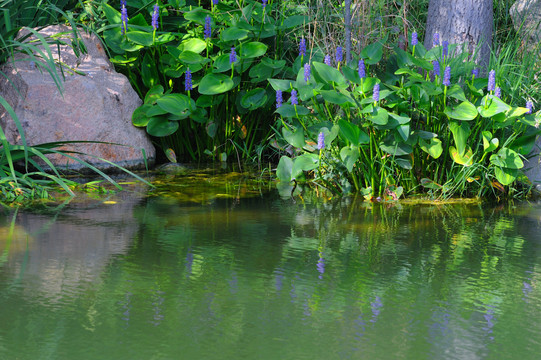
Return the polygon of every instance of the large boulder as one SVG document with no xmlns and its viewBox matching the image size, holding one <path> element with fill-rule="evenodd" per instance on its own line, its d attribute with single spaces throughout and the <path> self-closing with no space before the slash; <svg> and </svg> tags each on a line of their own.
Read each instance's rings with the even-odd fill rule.
<svg viewBox="0 0 541 360">
<path fill-rule="evenodd" d="M 133 169 L 143 167 L 146 161 L 153 164 L 155 156 L 155 149 L 144 130 L 134 127 L 131 123 L 131 117 L 134 110 L 141 105 L 141 101 L 125 76 L 116 72 L 109 61 L 99 37 L 79 30 L 79 36 L 86 48 L 86 53 L 75 53 L 71 46 L 73 35 L 71 28 L 61 25 L 54 25 L 39 31 L 43 36 L 60 38 L 65 45 L 51 45 L 50 48 L 57 63 L 57 70 L 60 75 L 62 92 L 48 72 L 42 70 L 27 54 L 19 53 L 0 69 L 7 77 L 0 77 L 0 96 L 4 97 L 13 108 L 21 124 L 28 145 L 62 141 L 96 141 L 118 144 L 89 143 L 69 145 L 62 148 L 90 155 L 91 156 L 77 156 L 105 171 L 115 169 L 101 158 L 124 167 Z M 15 123 L 6 110 L 0 107 L 0 123 L 10 143 L 21 143 L 21 137 Z M 78 170 L 85 169 L 78 162 L 56 154 L 49 157 L 56 167 Z M 27 41 L 35 39 L 33 35 Z"/>
<path fill-rule="evenodd" d="M 510 9 L 510 14 L 512 18 L 514 26 L 517 31 L 521 31 L 524 35 L 528 34 L 528 39 L 526 39 L 530 45 L 535 46 L 541 41 L 541 0 L 518 0 Z"/>
</svg>

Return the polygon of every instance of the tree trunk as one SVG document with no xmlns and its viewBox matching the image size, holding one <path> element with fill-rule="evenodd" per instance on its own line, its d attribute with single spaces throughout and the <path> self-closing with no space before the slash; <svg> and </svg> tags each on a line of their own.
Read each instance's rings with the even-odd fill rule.
<svg viewBox="0 0 541 360">
<path fill-rule="evenodd" d="M 493 31 L 493 0 L 430 0 L 428 10 L 426 31 L 424 44 L 427 49 L 433 48 L 433 34 L 438 33 L 440 37 L 440 45 L 444 40 L 450 43 L 465 44 L 468 52 L 473 55 L 478 45 L 479 45 L 476 61 L 485 71 L 489 63 Z"/>
<path fill-rule="evenodd" d="M 345 36 L 346 58 L 346 64 L 350 62 L 351 60 L 351 0 L 345 0 Z"/>
</svg>

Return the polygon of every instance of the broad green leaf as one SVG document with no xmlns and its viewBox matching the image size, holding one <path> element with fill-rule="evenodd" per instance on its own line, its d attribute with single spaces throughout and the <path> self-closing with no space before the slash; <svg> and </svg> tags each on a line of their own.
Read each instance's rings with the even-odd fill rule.
<svg viewBox="0 0 541 360">
<path fill-rule="evenodd" d="M 146 114 L 147 110 L 153 105 L 145 104 L 135 109 L 132 115 L 132 123 L 134 126 L 141 127 L 147 126 L 148 123 L 150 119 Z"/>
<path fill-rule="evenodd" d="M 221 33 L 221 37 L 222 41 L 227 42 L 229 41 L 242 40 L 246 39 L 250 33 L 250 31 L 236 27 L 229 27 L 222 31 Z"/>
<path fill-rule="evenodd" d="M 338 92 L 334 90 L 321 90 L 320 92 L 324 100 L 330 103 L 340 105 L 348 104 L 353 105 L 355 104 L 353 99 L 352 99 L 348 96 L 342 93 Z"/>
<path fill-rule="evenodd" d="M 513 141 L 511 148 L 516 151 L 522 155 L 527 156 L 532 152 L 535 145 L 537 136 L 541 133 L 541 130 L 536 130 L 533 132 L 529 132 Z"/>
<path fill-rule="evenodd" d="M 204 63 L 207 59 L 203 57 L 197 53 L 190 51 L 185 50 L 181 53 L 180 54 L 178 58 L 182 63 L 187 64 L 193 64 Z"/>
<path fill-rule="evenodd" d="M 121 22 L 121 15 L 119 11 L 110 5 L 106 3 L 105 3 L 103 4 L 102 5 L 102 9 L 107 19 L 110 24 L 120 24 Z"/>
<path fill-rule="evenodd" d="M 473 159 L 473 153 L 471 148 L 467 147 L 463 155 L 459 155 L 459 154 L 456 148 L 452 146 L 449 147 L 449 152 L 451 157 L 453 161 L 461 165 L 466 166 L 468 167 L 472 165 Z"/>
<path fill-rule="evenodd" d="M 263 63 L 258 63 L 258 64 L 250 68 L 249 75 L 251 78 L 250 82 L 255 83 L 265 81 L 271 77 L 273 73 L 276 73 L 277 71 Z"/>
<path fill-rule="evenodd" d="M 426 188 L 431 189 L 438 190 L 442 188 L 443 187 L 432 180 L 427 178 L 422 178 L 420 181 L 421 185 Z"/>
<path fill-rule="evenodd" d="M 285 66 L 286 62 L 286 60 L 274 60 L 267 57 L 263 57 L 261 60 L 261 63 L 271 68 L 276 70 L 280 70 Z"/>
<path fill-rule="evenodd" d="M 204 108 L 198 107 L 196 108 L 190 112 L 189 117 L 193 120 L 199 123 L 203 124 L 207 122 L 208 118 L 207 114 L 207 110 Z"/>
<path fill-rule="evenodd" d="M 452 121 L 449 123 L 449 127 L 453 135 L 453 138 L 459 155 L 462 156 L 466 150 L 467 146 L 467 140 L 470 133 L 470 128 L 469 124 L 465 122 L 460 122 Z"/>
<path fill-rule="evenodd" d="M 346 81 L 343 75 L 337 69 L 320 62 L 313 62 L 312 67 L 315 73 L 313 74 L 316 78 L 317 75 L 320 79 L 329 84 L 335 83 L 338 85 L 345 85 Z"/>
<path fill-rule="evenodd" d="M 365 144 L 369 142 L 369 136 L 357 126 L 344 119 L 341 119 L 337 122 L 340 129 L 340 133 L 342 137 L 348 141 L 353 145 L 358 147 L 362 144 Z"/>
<path fill-rule="evenodd" d="M 293 131 L 288 129 L 284 126 L 283 128 L 282 126 L 282 134 L 284 138 L 288 143 L 296 148 L 300 148 L 304 147 L 305 143 L 305 139 L 304 132 L 302 128 L 299 128 Z"/>
<path fill-rule="evenodd" d="M 360 56 L 365 59 L 365 63 L 368 64 L 374 64 L 378 63 L 381 59 L 383 54 L 383 43 L 380 41 L 377 42 L 372 44 L 365 47 L 361 52 Z"/>
<path fill-rule="evenodd" d="M 190 107 L 190 98 L 185 95 L 181 94 L 168 94 L 163 96 L 156 100 L 157 105 L 164 110 L 170 113 L 175 114 L 181 114 L 187 111 Z"/>
<path fill-rule="evenodd" d="M 464 93 L 463 89 L 457 84 L 455 84 L 453 85 L 447 89 L 447 96 L 454 98 L 460 101 L 466 102 L 467 100 Z"/>
<path fill-rule="evenodd" d="M 323 132 L 325 137 L 325 142 L 326 146 L 329 146 L 334 140 L 338 135 L 340 131 L 340 127 L 337 125 L 333 125 L 330 130 L 326 127 L 321 127 L 318 133 L 319 135 L 319 132 Z"/>
<path fill-rule="evenodd" d="M 464 101 L 456 106 L 452 107 L 446 106 L 444 113 L 452 119 L 459 120 L 463 120 L 467 121 L 472 120 L 476 118 L 478 114 L 476 107 L 472 103 L 468 101 Z"/>
<path fill-rule="evenodd" d="M 151 46 L 153 43 L 153 34 L 148 32 L 146 32 L 133 30 L 127 32 L 127 39 L 139 45 L 146 46 Z"/>
<path fill-rule="evenodd" d="M 145 96 L 144 103 L 147 104 L 155 104 L 157 99 L 163 96 L 164 90 L 163 86 L 159 84 L 153 87 L 149 90 Z"/>
<path fill-rule="evenodd" d="M 358 71 L 347 66 L 342 66 L 341 69 L 346 79 L 351 82 L 359 85 L 361 84 L 361 80 L 359 76 Z"/>
<path fill-rule="evenodd" d="M 220 73 L 228 71 L 231 71 L 231 66 L 229 58 L 229 54 L 222 54 L 215 59 L 213 63 L 213 72 L 216 73 Z"/>
<path fill-rule="evenodd" d="M 194 38 L 183 41 L 179 47 L 179 50 L 184 51 L 190 51 L 198 54 L 205 50 L 207 46 L 206 42 L 198 38 Z"/>
<path fill-rule="evenodd" d="M 261 56 L 265 54 L 267 50 L 268 46 L 260 42 L 249 42 L 244 44 L 243 44 L 241 48 L 240 49 L 240 55 L 245 58 L 253 58 Z"/>
<path fill-rule="evenodd" d="M 522 160 L 520 155 L 515 151 L 508 148 L 502 148 L 495 154 L 491 155 L 490 160 L 491 163 L 498 167 L 512 169 L 519 169 L 523 168 L 524 164 Z"/>
<path fill-rule="evenodd" d="M 411 163 L 409 159 L 405 158 L 395 157 L 394 160 L 396 164 L 402 168 L 409 170 L 410 170 L 413 168 Z M 396 194 L 398 198 L 399 197 L 400 197 L 401 193 L 400 194 L 400 195 Z M 399 188 L 401 188 L 400 186 Z"/>
<path fill-rule="evenodd" d="M 477 109 L 480 115 L 486 118 L 489 118 L 497 114 L 506 112 L 510 110 L 512 106 L 510 106 L 498 98 L 492 95 L 487 95 L 481 100 L 481 105 L 477 107 Z"/>
<path fill-rule="evenodd" d="M 380 149 L 387 153 L 395 156 L 399 156 L 406 155 L 410 154 L 413 150 L 412 146 L 404 142 L 399 142 L 393 137 L 387 137 L 384 141 L 379 144 Z"/>
<path fill-rule="evenodd" d="M 219 105 L 223 100 L 224 99 L 224 95 L 214 96 L 206 95 L 203 95 L 199 96 L 196 102 L 197 107 L 207 108 L 215 105 Z"/>
<path fill-rule="evenodd" d="M 299 15 L 292 15 L 294 16 L 290 16 L 286 17 L 281 28 L 286 29 L 294 28 L 301 25 L 305 24 L 309 22 L 311 18 L 309 16 Z"/>
<path fill-rule="evenodd" d="M 241 105 L 245 108 L 250 110 L 254 110 L 263 106 L 267 101 L 267 94 L 265 90 L 261 88 L 256 88 L 249 91 L 241 97 Z"/>
<path fill-rule="evenodd" d="M 386 125 L 388 122 L 388 117 L 389 117 L 388 113 L 385 109 L 378 106 L 373 111 L 370 117 L 370 119 L 374 124 L 381 125 Z"/>
<path fill-rule="evenodd" d="M 490 152 L 496 149 L 499 145 L 499 141 L 497 138 L 493 138 L 491 133 L 488 131 L 483 131 L 482 134 L 484 152 Z"/>
<path fill-rule="evenodd" d="M 268 79 L 269 83 L 270 83 L 274 90 L 289 91 L 293 86 L 294 81 L 290 80 L 274 79 Z"/>
<path fill-rule="evenodd" d="M 494 167 L 494 171 L 496 178 L 501 184 L 505 186 L 511 184 L 516 178 L 519 172 L 515 169 L 504 168 L 498 167 Z"/>
<path fill-rule="evenodd" d="M 420 138 L 419 140 L 419 144 L 421 149 L 435 159 L 439 158 L 441 155 L 443 151 L 442 143 L 438 138 L 434 137 L 435 138 L 425 139 L 427 140 Z"/>
<path fill-rule="evenodd" d="M 352 172 L 354 164 L 358 160 L 360 156 L 358 148 L 353 146 L 346 146 L 341 149 L 340 154 L 341 159 L 344 164 L 349 172 Z"/>
<path fill-rule="evenodd" d="M 148 52 L 144 56 L 141 66 L 141 70 L 142 80 L 145 86 L 149 88 L 153 87 L 155 85 L 159 84 L 159 76 L 156 65 L 154 61 Z"/>
<path fill-rule="evenodd" d="M 179 125 L 179 121 L 171 121 L 166 118 L 162 116 L 157 117 L 152 117 L 149 121 L 146 129 L 149 134 L 156 137 L 162 137 L 170 135 L 174 133 L 178 129 Z"/>
<path fill-rule="evenodd" d="M 296 106 L 288 104 L 283 104 L 281 107 L 276 110 L 276 112 L 284 117 L 296 117 L 297 115 L 302 116 L 307 115 L 311 112 L 308 108 L 298 105 Z"/>
<path fill-rule="evenodd" d="M 404 141 L 407 141 L 409 137 L 410 133 L 410 125 L 408 124 L 406 125 L 401 125 L 396 128 L 396 130 L 400 136 L 401 136 Z"/>
<path fill-rule="evenodd" d="M 164 115 L 168 113 L 168 111 L 163 109 L 160 107 L 156 105 L 154 106 L 150 106 L 147 110 L 146 114 L 149 118 L 152 117 L 162 115 Z"/>
<path fill-rule="evenodd" d="M 187 20 L 195 22 L 201 25 L 205 25 L 205 20 L 207 16 L 212 16 L 210 12 L 210 11 L 202 9 L 203 8 L 195 8 L 195 9 L 184 13 L 184 18 Z"/>
<path fill-rule="evenodd" d="M 200 94 L 209 95 L 213 95 L 220 94 L 226 92 L 230 90 L 234 87 L 234 83 L 232 79 L 228 76 L 221 74 L 209 73 L 202 78 L 199 84 L 198 90 Z"/>
<path fill-rule="evenodd" d="M 318 155 L 314 154 L 307 153 L 299 156 L 293 159 L 293 163 L 292 174 L 296 174 L 301 173 L 305 171 L 310 171 L 318 167 L 319 159 Z"/>
<path fill-rule="evenodd" d="M 293 160 L 290 158 L 286 156 L 282 156 L 279 161 L 276 171 L 276 175 L 279 180 L 283 182 L 290 182 L 292 179 Z"/>
</svg>

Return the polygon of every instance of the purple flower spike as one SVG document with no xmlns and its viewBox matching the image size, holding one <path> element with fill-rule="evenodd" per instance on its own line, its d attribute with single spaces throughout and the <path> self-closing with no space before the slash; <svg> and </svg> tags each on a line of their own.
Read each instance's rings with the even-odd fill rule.
<svg viewBox="0 0 541 360">
<path fill-rule="evenodd" d="M 297 92 L 296 90 L 292 90 L 291 93 L 291 98 L 290 96 L 291 104 L 294 105 L 298 105 Z"/>
<path fill-rule="evenodd" d="M 360 59 L 358 63 L 358 72 L 359 76 L 361 79 L 366 77 L 365 64 L 363 59 Z"/>
<path fill-rule="evenodd" d="M 501 89 L 500 87 L 496 87 L 495 90 L 494 94 L 497 98 L 501 98 Z"/>
<path fill-rule="evenodd" d="M 281 90 L 276 90 L 276 108 L 280 108 L 282 106 L 283 100 L 283 95 Z"/>
<path fill-rule="evenodd" d="M 306 42 L 304 38 L 302 38 L 299 44 L 299 56 L 303 57 L 304 56 L 306 55 Z"/>
<path fill-rule="evenodd" d="M 326 65 L 331 66 L 331 56 L 329 55 L 325 55 L 324 62 Z"/>
<path fill-rule="evenodd" d="M 125 0 L 120 0 L 120 5 L 122 9 L 122 6 L 127 7 L 127 1 Z"/>
<path fill-rule="evenodd" d="M 343 58 L 343 51 L 342 47 L 338 46 L 340 47 L 337 47 L 336 52 L 336 61 L 338 62 L 342 62 Z"/>
<path fill-rule="evenodd" d="M 488 84 L 488 91 L 494 91 L 495 89 L 495 70 L 491 70 L 489 73 Z"/>
<path fill-rule="evenodd" d="M 235 49 L 235 47 L 232 47 L 231 50 L 230 56 L 229 61 L 230 59 L 230 64 L 232 64 L 237 61 L 237 55 Z"/>
<path fill-rule="evenodd" d="M 438 61 L 437 60 L 433 60 L 432 65 L 433 63 L 433 72 L 435 76 L 440 76 L 440 65 Z"/>
<path fill-rule="evenodd" d="M 379 83 L 376 83 L 373 88 L 373 96 L 372 96 L 374 101 L 377 102 L 379 101 L 380 95 L 380 87 Z"/>
<path fill-rule="evenodd" d="M 218 5 L 219 1 L 220 0 L 212 0 L 213 5 Z"/>
<path fill-rule="evenodd" d="M 323 132 L 320 132 L 318 136 L 318 140 L 317 147 L 318 150 L 321 150 L 325 148 L 325 136 Z"/>
<path fill-rule="evenodd" d="M 128 21 L 129 20 L 128 17 L 127 10 L 126 6 L 122 5 L 121 12 L 121 33 L 123 34 L 127 31 Z"/>
<path fill-rule="evenodd" d="M 434 33 L 433 38 L 433 46 L 439 46 L 440 44 L 439 33 Z"/>
<path fill-rule="evenodd" d="M 414 31 L 412 34 L 411 44 L 412 46 L 416 46 L 418 43 L 418 36 L 417 32 Z"/>
<path fill-rule="evenodd" d="M 472 70 L 471 73 L 474 77 L 478 77 L 479 75 L 479 69 L 476 68 Z"/>
<path fill-rule="evenodd" d="M 445 86 L 450 86 L 451 70 L 450 66 L 447 66 L 445 69 L 444 73 L 443 84 Z"/>
<path fill-rule="evenodd" d="M 309 63 L 306 63 L 304 66 L 304 78 L 305 82 L 308 82 L 311 76 L 311 67 Z"/>
<path fill-rule="evenodd" d="M 205 39 L 209 39 L 211 36 L 212 31 L 211 26 L 211 18 L 210 16 L 206 16 L 205 20 L 204 31 L 204 37 Z"/>
<path fill-rule="evenodd" d="M 262 7 L 264 10 L 267 4 L 268 0 L 262 0 Z"/>
<path fill-rule="evenodd" d="M 447 41 L 443 41 L 443 56 L 446 57 L 448 56 L 448 52 L 449 42 Z"/>
<path fill-rule="evenodd" d="M 189 68 L 188 67 L 185 73 L 185 91 L 189 91 L 193 89 L 192 80 L 192 76 L 191 72 Z"/>
<path fill-rule="evenodd" d="M 533 110 L 533 102 L 530 100 L 529 99 L 526 103 L 526 107 L 528 110 L 527 114 L 532 114 Z"/>
<path fill-rule="evenodd" d="M 158 4 L 155 4 L 154 6 L 154 10 L 152 16 L 152 21 L 151 23 L 154 30 L 157 30 L 159 25 L 158 26 L 159 12 L 159 8 Z"/>
</svg>

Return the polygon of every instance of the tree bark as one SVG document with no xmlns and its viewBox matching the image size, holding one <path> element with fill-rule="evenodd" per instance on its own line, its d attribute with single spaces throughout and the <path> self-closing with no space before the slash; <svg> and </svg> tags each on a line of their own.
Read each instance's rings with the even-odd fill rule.
<svg viewBox="0 0 541 360">
<path fill-rule="evenodd" d="M 430 0 L 427 18 L 427 24 L 424 44 L 427 49 L 433 48 L 433 35 L 437 32 L 440 36 L 440 44 L 444 41 L 457 44 L 465 44 L 467 52 L 473 55 L 476 50 L 478 51 L 476 61 L 485 72 L 489 63 L 493 31 L 493 0 Z"/>
<path fill-rule="evenodd" d="M 351 43 L 352 45 L 351 36 L 351 0 L 345 0 L 345 36 L 346 58 L 346 63 L 350 63 L 348 62 L 351 61 Z"/>
</svg>

